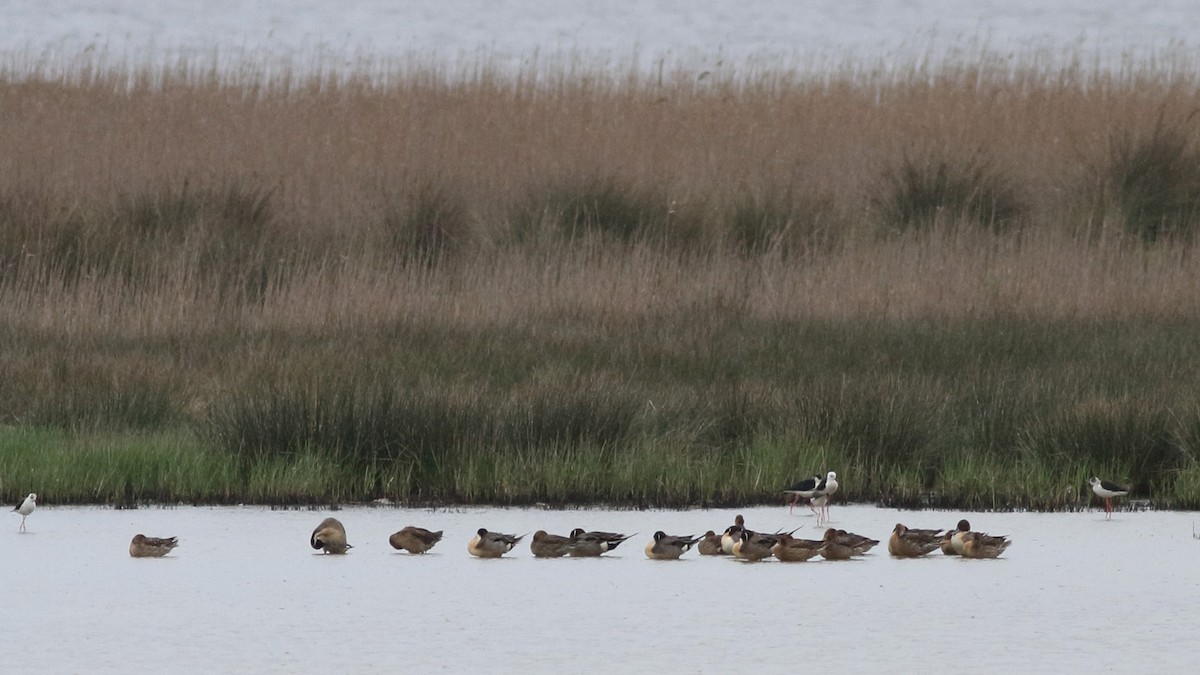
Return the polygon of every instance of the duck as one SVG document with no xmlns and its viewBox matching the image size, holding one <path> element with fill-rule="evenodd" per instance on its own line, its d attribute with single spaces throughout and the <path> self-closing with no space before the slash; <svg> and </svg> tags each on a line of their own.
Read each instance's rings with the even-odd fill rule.
<svg viewBox="0 0 1200 675">
<path fill-rule="evenodd" d="M 392 534 L 389 538 L 390 545 L 396 550 L 404 550 L 413 555 L 426 553 L 443 538 L 443 531 L 434 532 L 424 528 L 413 526 L 407 526 L 399 531 Z"/>
<path fill-rule="evenodd" d="M 653 536 L 653 540 L 647 543 L 644 550 L 647 557 L 653 560 L 677 560 L 694 545 L 702 539 L 702 537 L 668 535 L 661 531 L 657 531 Z"/>
<path fill-rule="evenodd" d="M 312 536 L 308 537 L 308 543 L 312 544 L 312 548 L 331 554 L 340 555 L 355 547 L 346 543 L 346 527 L 342 527 L 342 522 L 334 518 L 325 518 L 312 532 Z"/>
<path fill-rule="evenodd" d="M 634 535 L 627 535 L 609 532 L 595 531 L 585 531 L 581 528 L 576 528 L 571 533 L 570 538 L 574 545 L 568 555 L 574 557 L 597 557 L 613 549 Z"/>
<path fill-rule="evenodd" d="M 971 531 L 964 534 L 962 538 L 963 546 L 962 557 L 975 559 L 996 558 L 1002 554 L 1012 543 L 1007 537 L 999 537 Z"/>
<path fill-rule="evenodd" d="M 488 531 L 484 528 L 480 528 L 475 537 L 471 539 L 467 546 L 468 551 L 471 555 L 482 558 L 499 558 L 511 550 L 525 535 L 517 536 Z"/>
<path fill-rule="evenodd" d="M 771 549 L 773 555 L 782 562 L 801 562 L 806 561 L 819 554 L 824 545 L 824 541 L 794 538 L 789 534 L 779 534 L 775 545 Z"/>
<path fill-rule="evenodd" d="M 855 555 L 861 555 L 868 552 L 879 543 L 879 541 L 865 536 L 838 529 L 835 531 L 838 542 L 848 546 L 853 550 Z"/>
<path fill-rule="evenodd" d="M 969 523 L 965 519 L 959 521 L 955 528 L 946 531 L 942 536 L 940 543 L 941 550 L 944 555 L 955 556 L 961 555 L 954 544 L 954 537 L 971 529 Z"/>
<path fill-rule="evenodd" d="M 852 559 L 857 553 L 853 545 L 848 541 L 840 537 L 838 530 L 830 528 L 825 531 L 823 539 L 824 544 L 821 550 L 821 554 L 824 559 L 840 561 Z"/>
<path fill-rule="evenodd" d="M 310 537 L 311 548 L 322 550 L 326 554 L 345 554 L 352 546 L 347 543 L 345 528 L 340 521 L 335 518 L 330 517 L 323 520 L 313 531 Z"/>
<path fill-rule="evenodd" d="M 136 534 L 131 541 L 129 548 L 129 555 L 135 558 L 162 557 L 178 546 L 178 537 L 159 538 L 147 537 L 143 534 Z"/>
<path fill-rule="evenodd" d="M 812 506 L 817 510 L 818 521 L 818 525 L 823 525 L 829 523 L 829 498 L 838 491 L 839 485 L 836 472 L 830 471 L 817 487 L 815 488 L 811 502 Z"/>
<path fill-rule="evenodd" d="M 703 536 L 697 547 L 698 553 L 703 556 L 714 556 L 727 555 L 722 546 L 722 535 L 718 535 L 712 530 L 708 530 Z"/>
<path fill-rule="evenodd" d="M 925 556 L 941 546 L 942 530 L 911 529 L 900 523 L 897 523 L 888 541 L 888 551 L 893 557 L 912 558 Z"/>
<path fill-rule="evenodd" d="M 972 531 L 970 524 L 967 520 L 963 519 L 958 524 L 951 537 L 951 544 L 958 555 L 965 557 L 981 558 L 996 557 L 1011 544 L 1007 537 L 1002 535 L 991 535 L 984 533 Z M 969 539 L 974 540 L 974 554 L 968 555 L 966 551 L 966 544 Z M 994 551 L 995 555 L 988 555 Z"/>
<path fill-rule="evenodd" d="M 723 552 L 727 555 L 733 555 L 733 546 L 736 540 L 734 536 L 736 532 L 740 532 L 744 530 L 744 517 L 739 513 L 735 518 L 735 523 L 724 531 L 721 538 L 721 545 Z"/>
<path fill-rule="evenodd" d="M 949 533 L 950 537 L 950 544 L 954 555 L 962 555 L 963 545 L 963 538 L 965 534 L 969 532 L 971 527 L 969 521 L 965 519 L 960 519 L 957 524 L 954 530 Z"/>
<path fill-rule="evenodd" d="M 772 549 L 778 541 L 778 535 L 769 535 L 742 529 L 736 532 L 737 539 L 733 546 L 733 556 L 741 560 L 756 562 L 772 556 Z"/>
<path fill-rule="evenodd" d="M 17 532 L 26 532 L 26 519 L 35 509 L 37 505 L 37 497 L 36 493 L 30 493 L 22 502 L 11 510 L 21 515 L 21 521 Z"/>
<path fill-rule="evenodd" d="M 789 516 L 793 513 L 794 507 L 800 499 L 804 499 L 809 500 L 809 508 L 815 513 L 817 512 L 811 501 L 823 478 L 818 474 L 795 483 L 784 489 L 783 493 L 793 496 L 792 502 L 789 507 Z"/>
<path fill-rule="evenodd" d="M 549 534 L 544 530 L 538 530 L 533 534 L 530 548 L 533 555 L 539 558 L 555 558 L 562 557 L 570 553 L 575 544 L 568 536 Z"/>
</svg>

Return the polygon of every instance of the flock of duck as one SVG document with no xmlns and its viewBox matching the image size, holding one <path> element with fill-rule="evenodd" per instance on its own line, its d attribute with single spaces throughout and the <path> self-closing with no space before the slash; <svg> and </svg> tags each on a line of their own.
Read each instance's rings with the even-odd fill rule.
<svg viewBox="0 0 1200 675">
<path fill-rule="evenodd" d="M 772 557 L 784 562 L 803 562 L 819 556 L 827 560 L 849 560 L 867 553 L 880 542 L 876 539 L 834 528 L 827 528 L 821 539 L 803 539 L 792 536 L 796 530 L 768 534 L 747 529 L 743 515 L 737 515 L 734 523 L 719 534 L 710 529 L 703 535 L 670 535 L 658 530 L 644 546 L 645 557 L 655 560 L 675 560 L 694 547 L 702 556 L 727 556 L 746 561 L 760 561 Z M 968 521 L 963 519 L 951 530 L 916 529 L 897 523 L 888 541 L 888 552 L 895 557 L 911 558 L 924 556 L 936 550 L 968 558 L 996 558 L 1012 544 L 1010 538 L 973 531 Z M 634 535 L 577 528 L 568 535 L 558 535 L 539 530 L 533 533 L 529 548 L 536 558 L 597 557 L 615 549 Z M 479 558 L 499 558 L 512 551 L 526 536 L 501 533 L 480 528 L 466 546 L 468 553 Z M 443 539 L 443 532 L 408 525 L 388 537 L 391 547 L 416 555 L 425 553 Z M 309 536 L 312 548 L 328 554 L 345 554 L 352 546 L 347 542 L 346 531 L 340 520 L 331 517 L 323 520 Z"/>
<path fill-rule="evenodd" d="M 784 562 L 803 562 L 819 556 L 827 560 L 849 560 L 865 554 L 881 542 L 873 538 L 828 527 L 819 540 L 793 537 L 798 528 L 789 532 L 762 533 L 748 529 L 741 514 L 719 535 L 712 529 L 701 535 L 670 535 L 658 530 L 644 546 L 645 557 L 655 560 L 675 560 L 694 547 L 701 556 L 727 556 L 746 561 L 760 561 L 771 557 Z M 965 518 L 952 529 L 916 529 L 897 522 L 888 540 L 888 552 L 894 557 L 911 558 L 924 556 L 938 550 L 947 555 L 969 558 L 997 558 L 1013 543 L 1008 537 L 973 531 Z M 537 558 L 597 557 L 615 549 L 634 535 L 576 528 L 567 535 L 555 535 L 540 529 L 532 534 L 529 551 Z M 838 490 L 835 471 L 823 477 L 817 475 L 788 487 L 783 492 L 794 497 L 788 512 L 802 499 L 807 499 L 821 526 L 828 523 L 829 496 Z M 500 533 L 481 527 L 467 545 L 468 554 L 482 558 L 499 558 L 512 551 L 526 536 Z M 354 546 L 348 543 L 345 528 L 337 518 L 325 518 L 310 534 L 310 547 L 326 554 L 343 555 Z M 409 525 L 389 536 L 389 545 L 414 555 L 425 554 L 443 539 L 443 532 Z M 178 537 L 149 537 L 137 533 L 130 542 L 129 553 L 134 558 L 163 557 L 178 546 Z M 1094 492 L 1105 499 L 1106 517 L 1111 517 L 1111 499 L 1129 494 L 1127 488 L 1093 477 L 1089 482 Z M 22 516 L 18 532 L 26 531 L 26 519 L 37 506 L 37 494 L 31 493 L 13 511 Z"/>
</svg>

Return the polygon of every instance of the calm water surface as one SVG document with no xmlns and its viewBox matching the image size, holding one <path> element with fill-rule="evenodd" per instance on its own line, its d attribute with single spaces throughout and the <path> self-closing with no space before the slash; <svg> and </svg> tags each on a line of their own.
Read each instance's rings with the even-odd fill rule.
<svg viewBox="0 0 1200 675">
<path fill-rule="evenodd" d="M 17 534 L 18 515 L 9 513 L 0 534 L 5 628 L 0 635 L 4 672 L 108 672 L 134 670 L 200 672 L 391 672 L 414 669 L 468 672 L 708 672 L 747 668 L 761 672 L 808 671 L 818 659 L 820 672 L 930 671 L 966 657 L 973 672 L 1194 672 L 1200 625 L 1200 541 L 1193 538 L 1194 513 L 1119 513 L 1107 523 L 1101 511 L 1067 514 L 912 512 L 853 506 L 833 508 L 833 525 L 884 540 L 897 520 L 913 527 L 950 527 L 964 514 L 976 529 L 1013 536 L 1015 543 L 1000 560 L 971 561 L 934 555 L 920 560 L 891 560 L 883 544 L 858 562 L 750 563 L 687 554 L 681 562 L 650 562 L 641 549 L 658 528 L 677 535 L 722 529 L 733 521 L 735 510 L 656 511 L 350 508 L 339 511 L 273 511 L 261 508 L 147 508 L 130 511 L 89 508 L 41 508 L 29 517 L 27 534 Z M 469 557 L 464 546 L 478 527 L 517 533 L 538 529 L 565 534 L 574 527 L 640 533 L 613 553 L 601 559 L 534 560 L 525 541 L 507 559 L 481 560 Z M 355 547 L 347 556 L 317 556 L 308 545 L 309 531 L 327 514 L 341 518 Z M 797 536 L 818 537 L 813 516 L 778 507 L 741 510 L 750 528 L 765 531 L 804 525 Z M 447 531 L 444 540 L 425 557 L 393 552 L 386 537 L 408 523 Z M 136 533 L 179 536 L 182 544 L 168 559 L 130 559 L 127 542 Z"/>
<path fill-rule="evenodd" d="M 262 0 L 251 3 L 228 0 L 52 0 L 0 0 L 5 30 L 0 30 L 0 54 L 26 54 L 36 59 L 57 55 L 68 58 L 91 48 L 109 52 L 111 60 L 143 61 L 155 51 L 247 56 L 252 62 L 265 56 L 296 56 L 302 65 L 315 52 L 382 59 L 435 54 L 450 60 L 482 51 L 514 65 L 537 54 L 580 53 L 622 61 L 630 58 L 649 68 L 662 59 L 698 66 L 760 57 L 775 65 L 795 65 L 811 59 L 840 61 L 843 57 L 904 63 L 964 50 L 971 55 L 984 48 L 1000 53 L 1037 51 L 1081 53 L 1119 62 L 1124 55 L 1152 55 L 1175 47 L 1194 53 L 1200 6 L 1193 0 L 911 0 L 898 3 L 867 0 L 755 0 L 747 3 L 718 0 L 494 0 L 486 3 L 475 0 Z"/>
</svg>

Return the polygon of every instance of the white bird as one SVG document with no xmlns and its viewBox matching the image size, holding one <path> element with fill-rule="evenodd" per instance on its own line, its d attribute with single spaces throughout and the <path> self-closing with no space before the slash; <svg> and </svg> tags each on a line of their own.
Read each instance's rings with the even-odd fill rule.
<svg viewBox="0 0 1200 675">
<path fill-rule="evenodd" d="M 1111 482 L 1099 479 L 1098 477 L 1094 477 L 1088 480 L 1095 494 L 1105 499 L 1106 515 L 1106 519 L 1111 519 L 1112 510 L 1111 499 L 1115 497 L 1126 496 L 1130 490 Z"/>
<path fill-rule="evenodd" d="M 818 521 L 818 526 L 829 523 L 829 497 L 838 490 L 837 474 L 831 470 L 825 478 L 816 488 L 813 492 L 812 505 L 817 509 Z"/>
<path fill-rule="evenodd" d="M 37 499 L 36 493 L 30 493 L 21 504 L 14 508 L 12 511 L 20 514 L 22 517 L 18 532 L 26 532 L 25 519 L 36 509 Z"/>
</svg>

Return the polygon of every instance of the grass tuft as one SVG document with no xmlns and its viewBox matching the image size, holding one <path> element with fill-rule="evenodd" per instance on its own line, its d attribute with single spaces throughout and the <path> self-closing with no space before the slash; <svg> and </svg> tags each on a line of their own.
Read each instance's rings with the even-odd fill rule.
<svg viewBox="0 0 1200 675">
<path fill-rule="evenodd" d="M 430 265 L 453 258 L 471 244 L 471 219 L 466 199 L 453 184 L 443 179 L 428 178 L 420 181 L 413 188 L 404 205 L 385 215 L 383 223 L 392 247 L 403 258 L 419 261 Z"/>
<path fill-rule="evenodd" d="M 1137 134 L 1129 130 L 1114 134 L 1110 141 L 1110 156 L 1107 173 L 1115 201 L 1123 218 L 1126 231 L 1148 243 L 1164 239 L 1191 241 L 1200 217 L 1200 150 L 1196 149 L 1184 124 L 1169 125 L 1162 112 L 1149 135 Z"/>
<path fill-rule="evenodd" d="M 561 182 L 546 194 L 534 197 L 534 207 L 528 212 L 546 214 L 562 236 L 569 240 L 590 237 L 623 243 L 667 240 L 672 233 L 670 227 L 672 212 L 671 202 L 656 190 L 637 188 L 624 179 L 609 176 L 588 178 L 575 182 Z"/>
<path fill-rule="evenodd" d="M 896 232 L 953 229 L 961 223 L 973 224 L 997 233 L 1007 231 L 1020 222 L 1025 210 L 1008 180 L 993 169 L 989 161 L 979 155 L 963 159 L 927 156 L 918 158 L 906 153 L 899 164 L 885 170 L 883 186 L 874 201 L 881 214 L 885 228 Z"/>
<path fill-rule="evenodd" d="M 743 189 L 731 202 L 725 224 L 736 249 L 748 255 L 777 254 L 786 258 L 811 252 L 827 250 L 836 239 L 836 204 L 826 195 L 814 196 L 799 195 L 792 186 L 782 189 L 768 189 L 757 195 Z"/>
</svg>

